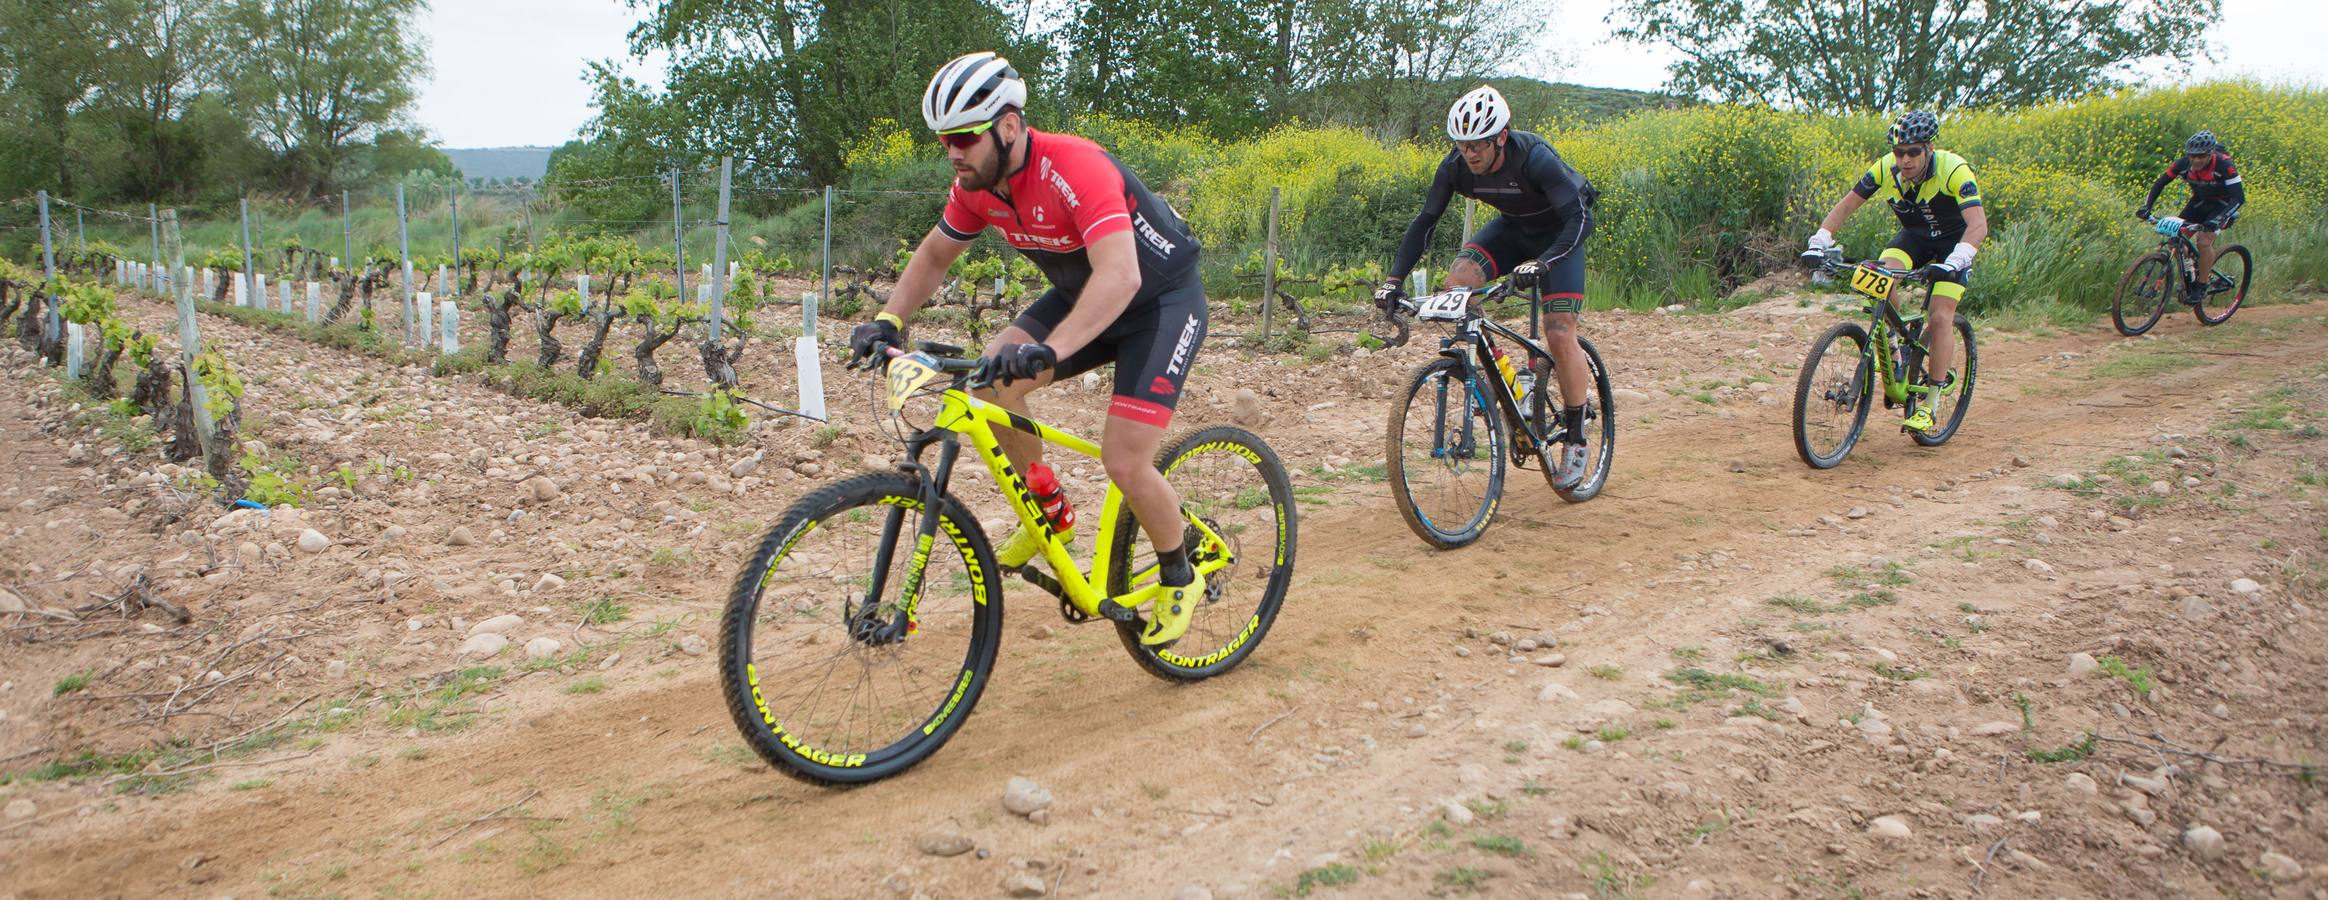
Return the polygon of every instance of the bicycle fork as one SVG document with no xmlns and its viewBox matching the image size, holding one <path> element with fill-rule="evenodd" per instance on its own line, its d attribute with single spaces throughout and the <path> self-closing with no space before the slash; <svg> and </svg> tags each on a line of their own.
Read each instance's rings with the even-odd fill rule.
<svg viewBox="0 0 2328 900">
<path fill-rule="evenodd" d="M 918 630 L 917 609 L 922 596 L 928 563 L 937 538 L 947 482 L 960 449 L 956 441 L 940 441 L 940 458 L 934 471 L 918 462 L 920 448 L 911 448 L 909 460 L 899 463 L 899 469 L 912 477 L 920 489 L 920 511 L 914 531 L 913 549 L 905 570 L 899 596 L 894 606 L 884 608 L 883 597 L 908 510 L 894 504 L 886 513 L 867 591 L 847 617 L 851 638 L 871 647 L 898 643 Z"/>
</svg>

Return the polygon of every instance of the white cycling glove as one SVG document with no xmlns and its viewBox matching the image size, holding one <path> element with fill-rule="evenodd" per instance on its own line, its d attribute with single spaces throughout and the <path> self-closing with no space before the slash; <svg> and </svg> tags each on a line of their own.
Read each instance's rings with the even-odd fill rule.
<svg viewBox="0 0 2328 900">
<path fill-rule="evenodd" d="M 1832 232 L 1822 227 L 1812 235 L 1808 242 L 1808 250 L 1822 254 L 1832 253 L 1838 248 Z"/>
<path fill-rule="evenodd" d="M 1960 272 L 1968 270 L 1977 255 L 1977 248 L 1969 244 L 1959 242 L 1945 260 L 1946 265 Z"/>
</svg>

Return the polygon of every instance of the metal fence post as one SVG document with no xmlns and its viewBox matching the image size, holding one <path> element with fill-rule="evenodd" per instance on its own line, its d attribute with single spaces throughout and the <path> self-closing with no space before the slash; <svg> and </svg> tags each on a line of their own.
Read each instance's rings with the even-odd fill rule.
<svg viewBox="0 0 2328 900">
<path fill-rule="evenodd" d="M 244 267 L 242 278 L 246 288 L 245 299 L 260 306 L 264 307 L 264 298 L 260 295 L 250 233 L 248 199 L 240 200 L 242 241 L 243 247 Z"/>
<path fill-rule="evenodd" d="M 195 375 L 194 359 L 199 353 L 200 343 L 194 299 L 190 285 L 182 285 L 174 292 L 181 344 L 182 374 L 185 380 L 191 404 L 198 442 L 208 460 L 216 442 L 214 421 L 208 408 L 206 389 Z M 176 209 L 163 211 L 163 229 L 167 234 L 174 267 L 183 265 L 184 249 L 179 229 Z"/>
<path fill-rule="evenodd" d="M 352 212 L 349 205 L 349 192 L 343 191 L 341 196 L 343 211 L 343 222 L 344 264 L 351 272 L 358 269 L 357 260 L 353 253 L 352 236 Z"/>
<path fill-rule="evenodd" d="M 45 280 L 54 281 L 56 277 L 51 231 L 49 206 L 47 193 L 43 190 L 37 193 L 40 217 L 40 226 Z"/>
<path fill-rule="evenodd" d="M 162 271 L 162 259 L 160 245 L 160 228 L 158 210 L 156 204 L 149 204 L 149 218 L 151 237 L 151 250 L 152 270 L 148 274 L 149 283 L 144 287 L 157 293 L 161 292 L 163 280 L 169 275 Z"/>
<path fill-rule="evenodd" d="M 451 190 L 450 207 L 452 226 L 453 258 L 452 263 L 452 280 L 450 285 L 440 285 L 440 290 L 451 295 L 450 299 L 457 302 L 460 298 L 461 250 L 460 225 L 458 207 L 458 197 L 460 186 L 457 182 Z M 424 334 L 423 339 L 425 343 L 431 336 Z"/>
<path fill-rule="evenodd" d="M 1267 222 L 1264 265 L 1262 307 L 1262 341 L 1267 342 L 1272 335 L 1277 276 L 1278 241 L 1281 200 L 1281 187 L 1273 186 L 1270 192 L 1270 203 Z"/>
<path fill-rule="evenodd" d="M 186 276 L 183 244 L 178 231 L 176 209 L 163 210 L 163 230 L 167 232 L 171 277 L 171 295 L 173 300 L 181 304 L 191 303 L 192 279 Z"/>
<path fill-rule="evenodd" d="M 410 256 L 407 211 L 404 184 L 399 182 L 396 188 L 397 221 L 401 270 L 401 325 L 404 340 L 409 343 L 411 339 L 412 302 L 413 290 L 413 268 Z"/>
<path fill-rule="evenodd" d="M 713 265 L 711 302 L 707 341 L 716 346 L 720 342 L 725 294 L 728 290 L 727 255 L 730 236 L 729 227 L 730 197 L 732 170 L 732 157 L 722 156 L 720 183 L 715 228 L 716 232 Z"/>
<path fill-rule="evenodd" d="M 822 260 L 821 262 L 822 282 L 819 295 L 821 301 L 829 302 L 832 267 L 832 218 L 835 200 L 835 187 L 828 185 L 824 188 L 823 207 Z"/>
<path fill-rule="evenodd" d="M 681 197 L 681 172 L 675 167 L 671 172 L 671 181 L 674 215 L 675 278 L 676 302 L 682 304 L 687 302 L 685 276 L 687 267 L 684 253 L 683 232 L 683 217 Z"/>
</svg>

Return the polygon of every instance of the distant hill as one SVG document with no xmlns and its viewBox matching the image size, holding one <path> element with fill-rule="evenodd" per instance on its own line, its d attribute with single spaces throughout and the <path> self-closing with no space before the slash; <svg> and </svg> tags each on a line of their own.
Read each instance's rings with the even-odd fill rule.
<svg viewBox="0 0 2328 900">
<path fill-rule="evenodd" d="M 521 177 L 539 180 L 545 177 L 553 147 L 526 146 L 522 147 L 447 149 L 443 151 L 467 179 L 507 179 Z"/>
</svg>

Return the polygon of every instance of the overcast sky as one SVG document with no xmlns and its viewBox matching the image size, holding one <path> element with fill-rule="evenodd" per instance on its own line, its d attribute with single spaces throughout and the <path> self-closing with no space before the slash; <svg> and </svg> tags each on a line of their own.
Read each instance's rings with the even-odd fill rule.
<svg viewBox="0 0 2328 900">
<path fill-rule="evenodd" d="M 621 0 L 438 0 L 421 24 L 432 40 L 433 75 L 423 84 L 413 117 L 445 146 L 454 148 L 560 144 L 593 114 L 582 74 L 588 60 L 621 60 L 635 77 L 657 84 L 662 61 L 630 62 L 626 38 L 638 15 Z M 2328 85 L 2328 55 L 2320 47 L 2318 0 L 2224 0 L 2224 23 L 2211 37 L 2219 62 L 2201 64 L 2199 77 L 2253 76 L 2269 80 Z M 1667 57 L 1649 48 L 1607 41 L 1609 26 L 1602 21 L 1614 0 L 1559 0 L 1559 12 L 1550 30 L 1553 41 L 1576 49 L 1565 70 L 1521 73 L 1590 85 L 1640 89 L 1661 87 Z"/>
</svg>

